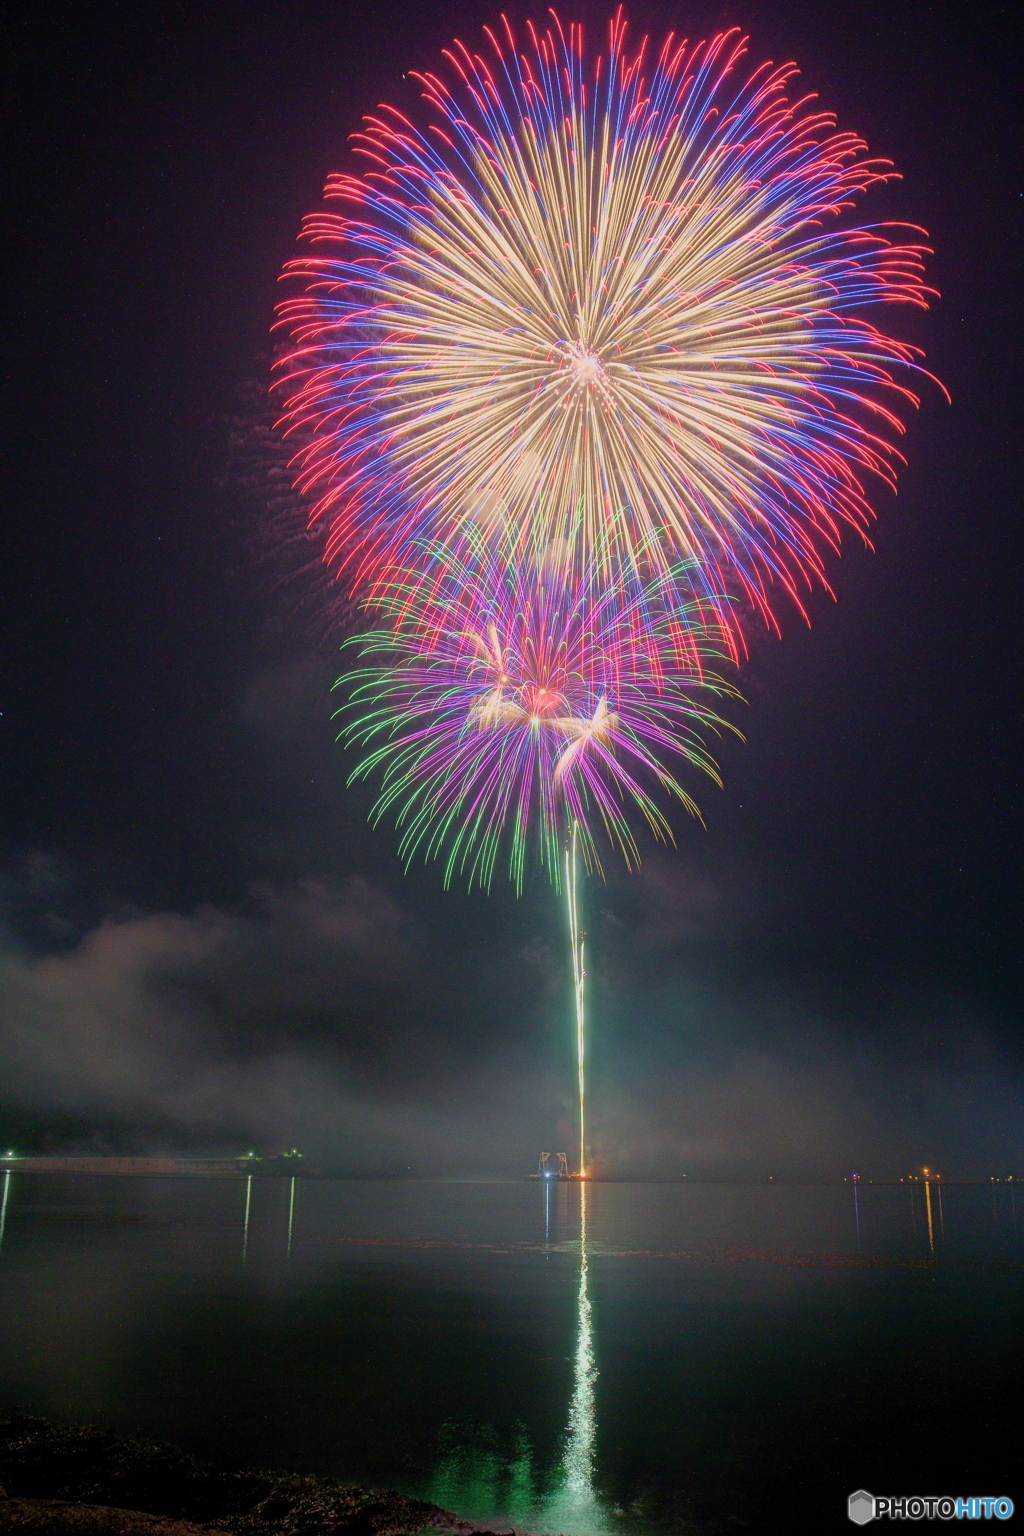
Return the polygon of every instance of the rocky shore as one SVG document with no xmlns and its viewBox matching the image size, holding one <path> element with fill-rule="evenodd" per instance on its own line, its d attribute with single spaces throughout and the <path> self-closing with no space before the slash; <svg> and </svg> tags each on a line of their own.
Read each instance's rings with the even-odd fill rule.
<svg viewBox="0 0 1024 1536">
<path fill-rule="evenodd" d="M 103 1428 L 58 1423 L 0 1409 L 0 1532 L 29 1536 L 223 1536 L 491 1536 L 437 1506 L 390 1491 L 341 1484 L 327 1477 L 205 1463 L 174 1446 L 137 1440 Z"/>
</svg>

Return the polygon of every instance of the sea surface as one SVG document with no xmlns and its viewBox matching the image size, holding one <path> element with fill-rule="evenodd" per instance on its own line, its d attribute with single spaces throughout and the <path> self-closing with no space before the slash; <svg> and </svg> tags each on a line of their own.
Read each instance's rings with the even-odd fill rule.
<svg viewBox="0 0 1024 1536">
<path fill-rule="evenodd" d="M 580 1536 L 846 1531 L 848 1493 L 1012 1496 L 1024 1522 L 1024 1185 L 768 1185 L 179 1179 L 13 1174 L 0 1178 L 0 1405 L 174 1441 L 212 1459 L 230 1459 L 399 1488 L 501 1529 Z"/>
</svg>

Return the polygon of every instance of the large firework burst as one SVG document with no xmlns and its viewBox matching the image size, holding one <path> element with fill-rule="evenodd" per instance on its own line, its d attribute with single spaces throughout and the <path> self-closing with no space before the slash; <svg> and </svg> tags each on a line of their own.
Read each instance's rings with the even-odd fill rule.
<svg viewBox="0 0 1024 1536">
<path fill-rule="evenodd" d="M 630 864 L 637 859 L 631 811 L 665 842 L 673 835 L 656 793 L 696 814 L 696 805 L 677 775 L 684 765 L 718 778 L 700 733 L 725 725 L 707 699 L 734 691 L 706 668 L 722 647 L 695 604 L 685 611 L 664 606 L 662 582 L 644 585 L 627 568 L 611 586 L 549 573 L 541 561 L 503 559 L 478 535 L 459 547 L 428 548 L 415 569 L 395 572 L 378 586 L 373 603 L 388 625 L 359 638 L 360 664 L 344 677 L 343 737 L 367 749 L 351 778 L 383 775 L 373 818 L 393 813 L 400 829 L 402 857 L 444 857 L 447 879 L 463 874 L 471 884 L 489 886 L 501 856 L 516 887 L 521 889 L 530 851 L 558 883 L 566 831 L 573 826 L 589 866 L 601 868 L 597 834 L 602 831 Z"/>
<path fill-rule="evenodd" d="M 655 58 L 627 53 L 621 13 L 611 23 L 608 51 L 587 62 L 580 28 L 557 22 L 520 50 L 506 21 L 502 39 L 489 32 L 486 56 L 457 43 L 446 53 L 450 77 L 418 76 L 431 122 L 415 123 L 393 107 L 367 119 L 354 144 L 367 169 L 330 177 L 326 198 L 341 209 L 313 214 L 304 228 L 312 249 L 287 268 L 301 290 L 281 307 L 294 342 L 287 361 L 287 422 L 308 435 L 296 472 L 331 526 L 328 554 L 355 578 L 372 576 L 419 538 L 449 538 L 470 524 L 522 550 L 541 540 L 565 566 L 669 572 L 684 562 L 690 582 L 717 603 L 734 641 L 737 593 L 770 621 L 773 583 L 795 598 L 826 576 L 823 557 L 848 525 L 863 531 L 869 520 L 868 481 L 893 482 L 900 405 L 916 403 L 905 379 L 917 368 L 915 348 L 878 330 L 863 313 L 878 304 L 926 305 L 917 236 L 850 224 L 842 217 L 859 194 L 893 174 L 889 163 L 865 158 L 866 145 L 804 99 L 789 99 L 794 65 L 742 71 L 745 41 L 733 31 L 691 47 L 670 35 Z"/>
</svg>

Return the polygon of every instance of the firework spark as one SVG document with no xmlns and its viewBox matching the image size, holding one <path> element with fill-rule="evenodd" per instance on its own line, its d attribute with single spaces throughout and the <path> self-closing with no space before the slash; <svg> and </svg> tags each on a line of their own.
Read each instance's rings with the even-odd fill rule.
<svg viewBox="0 0 1024 1536">
<path fill-rule="evenodd" d="M 825 558 L 846 528 L 867 529 L 870 481 L 894 482 L 901 407 L 917 403 L 908 383 L 920 371 L 917 349 L 880 331 L 863 313 L 878 305 L 926 306 L 920 232 L 851 225 L 844 217 L 859 194 L 894 175 L 889 162 L 867 159 L 864 142 L 790 91 L 795 65 L 742 70 L 745 42 L 735 30 L 691 47 L 670 34 L 655 59 L 627 51 L 621 12 L 612 20 L 607 51 L 587 61 L 580 27 L 554 23 L 519 50 L 508 23 L 480 55 L 457 43 L 447 52 L 448 76 L 416 75 L 432 121 L 421 124 L 386 106 L 354 138 L 366 170 L 330 177 L 326 198 L 342 210 L 314 213 L 304 227 L 312 249 L 286 269 L 301 289 L 281 307 L 293 344 L 286 363 L 286 421 L 303 443 L 294 472 L 329 527 L 328 556 L 358 584 L 424 537 L 450 539 L 471 525 L 523 551 L 539 538 L 563 567 L 611 573 L 630 563 L 645 578 L 684 566 L 689 584 L 716 604 L 735 655 L 740 649 L 736 595 L 772 624 L 773 586 L 797 602 L 814 583 L 827 585 Z"/>
<path fill-rule="evenodd" d="M 642 584 L 626 570 L 610 586 L 548 574 L 542 562 L 506 560 L 479 537 L 458 549 L 438 546 L 425 550 L 416 570 L 398 571 L 375 590 L 374 607 L 389 624 L 357 639 L 361 663 L 344 677 L 343 738 L 368 750 L 350 777 L 382 776 L 373 819 L 395 813 L 403 858 L 444 856 L 447 881 L 459 875 L 488 888 L 504 847 L 510 877 L 520 890 L 531 851 L 557 884 L 566 836 L 573 827 L 587 868 L 602 868 L 596 835 L 601 831 L 631 866 L 639 859 L 629 812 L 637 812 L 656 837 L 670 842 L 672 830 L 655 792 L 696 814 L 695 803 L 677 777 L 680 761 L 718 780 L 701 732 L 725 726 L 706 700 L 735 692 L 706 666 L 723 652 L 694 602 L 684 614 L 664 605 L 662 583 Z"/>
</svg>

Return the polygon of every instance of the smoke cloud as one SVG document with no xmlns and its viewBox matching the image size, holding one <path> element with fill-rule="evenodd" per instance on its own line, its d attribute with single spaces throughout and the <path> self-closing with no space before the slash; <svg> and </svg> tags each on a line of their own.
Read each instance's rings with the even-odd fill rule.
<svg viewBox="0 0 1024 1536">
<path fill-rule="evenodd" d="M 47 953 L 7 934 L 0 956 L 0 1124 L 33 1126 L 45 1141 L 93 1148 L 274 1150 L 297 1144 L 325 1170 L 364 1174 L 523 1174 L 544 1148 L 574 1146 L 567 984 L 560 951 L 543 930 L 498 935 L 462 953 L 440 918 L 404 909 L 380 884 L 354 876 L 253 889 L 236 912 L 206 905 L 190 913 L 115 911 L 69 938 L 70 923 L 49 923 L 55 941 Z M 592 1137 L 596 1166 L 617 1176 L 833 1176 L 852 1169 L 883 1177 L 927 1161 L 954 1175 L 1003 1172 L 1020 1164 L 1024 1138 L 1019 1073 L 986 1023 L 949 999 L 888 999 L 862 1018 L 829 1018 L 819 1002 L 752 979 L 727 983 L 707 962 L 707 943 L 751 904 L 668 862 L 610 895 L 611 905 L 594 918 Z M 37 860 L 27 874 L 44 899 L 60 888 L 59 870 Z"/>
</svg>

